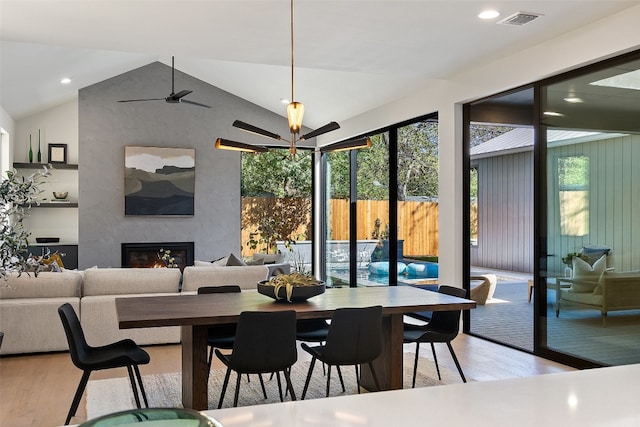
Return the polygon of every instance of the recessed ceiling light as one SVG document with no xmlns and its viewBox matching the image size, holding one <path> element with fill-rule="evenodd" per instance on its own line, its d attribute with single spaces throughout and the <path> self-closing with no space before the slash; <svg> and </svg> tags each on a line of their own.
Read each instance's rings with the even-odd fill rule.
<svg viewBox="0 0 640 427">
<path fill-rule="evenodd" d="M 550 111 L 545 111 L 543 114 L 546 116 L 558 117 L 562 117 L 565 115 L 563 114 L 558 112 Z"/>
<path fill-rule="evenodd" d="M 62 83 L 60 84 L 67 84 L 71 83 L 71 79 L 67 77 L 63 78 L 62 78 L 60 82 Z"/>
<path fill-rule="evenodd" d="M 584 102 L 583 99 L 575 96 L 569 96 L 562 99 L 565 99 L 563 100 L 569 103 L 580 103 Z"/>
<path fill-rule="evenodd" d="M 496 18 L 501 15 L 498 11 L 494 10 L 486 10 L 481 12 L 478 16 L 481 19 L 487 20 Z"/>
</svg>

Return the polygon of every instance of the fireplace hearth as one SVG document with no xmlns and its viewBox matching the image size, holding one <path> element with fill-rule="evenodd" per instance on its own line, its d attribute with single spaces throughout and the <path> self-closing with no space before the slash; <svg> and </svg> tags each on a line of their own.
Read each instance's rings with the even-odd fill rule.
<svg viewBox="0 0 640 427">
<path fill-rule="evenodd" d="M 121 263 L 122 267 L 138 268 L 161 268 L 166 266 L 159 256 L 161 256 L 160 249 L 171 251 L 171 256 L 175 258 L 175 265 L 176 263 L 182 272 L 186 266 L 194 264 L 194 242 L 163 242 L 159 243 L 121 243 Z"/>
</svg>

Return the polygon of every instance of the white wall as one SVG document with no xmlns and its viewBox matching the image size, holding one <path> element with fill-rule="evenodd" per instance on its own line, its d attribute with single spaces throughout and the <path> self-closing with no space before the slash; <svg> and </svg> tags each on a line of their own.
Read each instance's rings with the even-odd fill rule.
<svg viewBox="0 0 640 427">
<path fill-rule="evenodd" d="M 462 114 L 461 105 L 466 102 L 534 82 L 541 79 L 640 48 L 640 32 L 637 27 L 640 20 L 640 5 L 638 5 L 550 41 L 484 66 L 466 70 L 445 81 L 433 81 L 416 90 L 413 95 L 341 122 L 341 129 L 321 138 L 318 143 L 323 146 L 333 141 L 363 134 L 382 127 L 434 112 L 439 112 L 440 148 L 439 164 L 440 168 L 439 257 L 441 283 L 462 286 L 462 254 L 465 247 L 462 237 L 463 224 L 462 219 Z"/>
<path fill-rule="evenodd" d="M 12 141 L 14 137 L 15 122 L 9 114 L 0 105 L 0 174 L 4 174 L 10 167 L 13 161 L 12 154 Z"/>
</svg>

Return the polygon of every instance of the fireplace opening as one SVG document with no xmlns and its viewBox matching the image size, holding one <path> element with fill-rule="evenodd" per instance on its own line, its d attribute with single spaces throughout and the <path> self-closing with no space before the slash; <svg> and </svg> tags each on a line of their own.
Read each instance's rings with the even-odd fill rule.
<svg viewBox="0 0 640 427">
<path fill-rule="evenodd" d="M 176 260 L 174 262 L 182 272 L 186 266 L 194 264 L 194 242 L 164 242 L 160 243 L 121 243 L 121 263 L 122 267 L 138 268 L 162 268 L 167 266 L 165 262 L 161 259 L 162 254 L 161 249 L 165 251 L 170 251 L 170 256 Z"/>
</svg>

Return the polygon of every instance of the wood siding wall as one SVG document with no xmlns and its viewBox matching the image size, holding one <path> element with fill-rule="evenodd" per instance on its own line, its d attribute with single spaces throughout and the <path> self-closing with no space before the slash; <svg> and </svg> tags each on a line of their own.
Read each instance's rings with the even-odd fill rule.
<svg viewBox="0 0 640 427">
<path fill-rule="evenodd" d="M 521 272 L 532 273 L 534 264 L 533 253 L 534 246 L 533 231 L 533 152 L 520 153 L 481 159 L 477 160 L 478 176 L 478 198 L 477 205 L 478 233 L 477 246 L 471 247 L 471 265 Z"/>
<path fill-rule="evenodd" d="M 428 202 L 403 201 L 398 203 L 398 231 L 399 239 L 404 240 L 404 253 L 411 255 L 438 255 L 438 203 Z M 375 227 L 375 220 L 380 218 L 381 224 L 380 231 L 384 231 L 388 219 L 389 201 L 359 200 L 356 207 L 357 211 L 357 240 L 370 240 Z M 331 240 L 349 240 L 349 201 L 342 199 L 330 199 L 330 205 L 329 226 Z M 242 252 L 243 256 L 250 256 L 255 252 L 246 246 L 250 233 L 256 231 L 256 226 L 244 224 L 241 234 Z M 259 198 L 242 198 L 242 207 L 243 211 L 249 206 L 262 203 Z M 297 234 L 309 236 L 309 234 L 304 226 L 297 229 Z"/>
<path fill-rule="evenodd" d="M 616 271 L 640 270 L 640 135 L 629 135 L 578 144 L 567 145 L 549 149 L 548 180 L 548 222 L 549 226 L 548 253 L 556 256 L 549 258 L 549 271 L 558 273 L 564 269 L 560 259 L 570 252 L 575 252 L 587 245 L 606 245 L 612 248 L 613 254 L 609 264 L 615 267 Z M 559 191 L 556 172 L 557 158 L 563 156 L 588 156 L 590 165 L 588 197 L 588 232 L 583 236 L 567 236 L 561 234 L 560 221 Z"/>
</svg>

